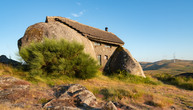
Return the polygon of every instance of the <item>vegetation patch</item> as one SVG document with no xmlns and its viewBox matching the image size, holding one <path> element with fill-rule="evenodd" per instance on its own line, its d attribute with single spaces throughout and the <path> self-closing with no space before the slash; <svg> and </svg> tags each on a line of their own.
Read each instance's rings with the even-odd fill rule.
<svg viewBox="0 0 193 110">
<path fill-rule="evenodd" d="M 142 96 L 142 93 L 136 90 L 134 90 L 132 91 L 120 88 L 108 87 L 110 88 L 95 88 L 92 90 L 91 90 L 95 95 L 103 100 L 110 101 L 110 100 L 113 101 L 117 101 L 115 102 L 122 100 L 126 100 L 135 99 L 133 100 L 137 99 Z"/>
<path fill-rule="evenodd" d="M 155 77 L 159 80 L 163 81 L 165 83 L 177 86 L 178 87 L 189 90 L 193 90 L 193 78 L 189 77 L 181 76 L 174 76 L 170 74 L 157 74 Z"/>
<path fill-rule="evenodd" d="M 192 96 L 192 95 L 191 91 L 185 91 L 177 88 L 170 85 L 161 84 L 155 85 L 150 83 L 138 82 L 137 85 L 133 78 L 133 83 L 131 77 L 129 82 L 127 78 L 126 78 L 120 75 L 119 78 L 112 75 L 108 76 L 109 77 L 105 76 L 100 72 L 97 73 L 97 77 L 90 79 L 86 80 L 82 80 L 77 78 L 70 77 L 66 75 L 59 77 L 52 75 L 48 77 L 44 76 L 45 75 L 40 76 L 36 76 L 32 78 L 28 77 L 29 73 L 16 68 L 14 68 L 8 65 L 2 64 L 0 64 L 0 71 L 1 75 L 10 76 L 15 76 L 37 84 L 37 88 L 30 88 L 30 91 L 26 91 L 26 93 L 21 94 L 13 93 L 15 94 L 6 95 L 5 99 L 9 100 L 13 100 L 15 102 L 22 102 L 22 100 L 25 100 L 25 96 L 27 98 L 27 102 L 32 102 L 35 104 L 39 104 L 47 102 L 48 100 L 52 98 L 47 97 L 51 95 L 49 95 L 43 94 L 48 92 L 44 88 L 50 89 L 48 85 L 52 85 L 73 84 L 80 84 L 84 86 L 89 90 L 94 93 L 94 94 L 97 98 L 98 99 L 102 101 L 108 101 L 110 100 L 128 105 L 137 106 L 141 107 L 141 105 L 147 105 L 153 107 L 163 108 L 168 107 L 174 104 L 177 104 L 181 107 L 192 107 L 192 100 L 190 96 Z M 17 84 L 25 85 L 29 83 L 24 82 L 17 82 L 13 84 L 19 85 Z M 160 82 L 150 77 L 150 79 L 156 82 Z M 180 94 L 184 98 L 178 98 Z M 18 99 L 17 95 L 18 96 L 22 97 Z M 12 99 L 12 98 L 16 98 L 17 99 Z M 32 83 L 31 86 L 33 85 Z M 18 92 L 21 93 L 23 92 Z"/>
<path fill-rule="evenodd" d="M 36 76 L 47 76 L 45 77 L 54 76 L 58 77 L 61 76 L 66 75 L 70 77 L 74 77 L 78 78 L 85 79 L 91 78 L 95 76 L 97 71 L 99 67 L 97 63 L 92 57 L 87 54 L 85 54 L 83 50 L 84 46 L 78 43 L 74 42 L 71 43 L 67 41 L 63 40 L 56 41 L 56 40 L 45 39 L 43 42 L 33 43 L 28 46 L 21 48 L 20 52 L 19 53 L 20 55 L 27 64 L 29 71 L 29 76 L 30 78 L 34 78 Z"/>
<path fill-rule="evenodd" d="M 108 76 L 111 77 L 113 79 L 122 81 L 130 83 L 141 84 L 147 84 L 158 85 L 162 83 L 158 81 L 157 80 L 152 78 L 149 76 L 146 77 L 146 78 L 139 76 L 133 75 L 125 71 L 119 71 L 116 73 L 114 73 Z"/>
</svg>

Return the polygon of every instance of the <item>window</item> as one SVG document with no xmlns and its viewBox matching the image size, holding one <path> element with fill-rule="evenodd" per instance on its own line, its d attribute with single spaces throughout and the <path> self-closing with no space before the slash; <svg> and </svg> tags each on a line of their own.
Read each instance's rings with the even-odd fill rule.
<svg viewBox="0 0 193 110">
<path fill-rule="evenodd" d="M 101 55 L 98 55 L 97 58 L 100 65 L 101 65 Z"/>
<path fill-rule="evenodd" d="M 102 44 L 98 42 L 94 42 L 94 45 L 96 45 L 100 46 Z"/>
<path fill-rule="evenodd" d="M 104 57 L 105 60 L 108 60 L 108 56 L 106 54 Z"/>
<path fill-rule="evenodd" d="M 105 47 L 110 48 L 111 48 L 111 45 L 105 44 Z"/>
</svg>

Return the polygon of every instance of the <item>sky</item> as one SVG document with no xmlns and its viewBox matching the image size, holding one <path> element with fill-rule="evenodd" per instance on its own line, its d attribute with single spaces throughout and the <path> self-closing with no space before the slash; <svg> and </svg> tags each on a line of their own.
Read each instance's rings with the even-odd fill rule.
<svg viewBox="0 0 193 110">
<path fill-rule="evenodd" d="M 0 55 L 5 55 L 9 58 L 17 60 L 16 54 L 18 53 L 17 40 L 21 38 L 24 34 L 27 28 L 31 25 L 41 22 L 45 22 L 46 16 L 57 16 L 66 17 L 84 24 L 97 28 L 104 30 L 107 26 L 109 31 L 117 35 L 120 39 L 124 41 L 125 43 L 124 47 L 129 50 L 134 58 L 138 61 L 152 62 L 165 59 L 173 59 L 174 57 L 178 59 L 193 60 L 193 0 L 0 0 Z"/>
</svg>

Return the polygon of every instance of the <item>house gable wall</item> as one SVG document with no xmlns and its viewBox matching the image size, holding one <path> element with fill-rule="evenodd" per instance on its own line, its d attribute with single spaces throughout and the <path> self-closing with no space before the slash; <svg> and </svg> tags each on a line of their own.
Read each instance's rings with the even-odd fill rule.
<svg viewBox="0 0 193 110">
<path fill-rule="evenodd" d="M 91 41 L 94 47 L 94 50 L 96 54 L 97 59 L 99 62 L 98 56 L 101 56 L 101 66 L 104 68 L 107 62 L 110 58 L 118 46 L 110 44 L 101 43 L 101 42 Z M 95 43 L 100 43 L 100 44 L 101 45 L 97 44 Z"/>
</svg>

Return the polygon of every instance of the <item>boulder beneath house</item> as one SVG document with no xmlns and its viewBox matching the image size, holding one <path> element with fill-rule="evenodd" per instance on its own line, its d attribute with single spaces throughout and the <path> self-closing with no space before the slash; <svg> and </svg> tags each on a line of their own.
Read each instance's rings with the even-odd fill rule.
<svg viewBox="0 0 193 110">
<path fill-rule="evenodd" d="M 43 40 L 45 38 L 60 40 L 60 39 L 64 39 L 71 42 L 74 41 L 78 42 L 79 43 L 84 45 L 84 51 L 89 54 L 94 58 L 96 59 L 96 57 L 95 53 L 94 48 L 90 40 L 89 40 L 73 29 L 69 28 L 69 27 L 58 22 L 50 22 L 46 23 L 40 22 L 42 23 L 37 23 L 33 25 L 28 27 L 23 37 L 18 40 L 18 45 L 19 49 L 24 46 L 28 45 L 33 42 L 39 42 Z"/>
<path fill-rule="evenodd" d="M 119 70 L 125 70 L 130 73 L 134 75 L 136 75 L 140 76 L 145 77 L 144 73 L 140 64 L 134 59 L 129 51 L 123 47 L 118 47 L 113 54 L 110 61 L 109 62 L 109 68 L 110 72 L 117 72 Z"/>
</svg>

